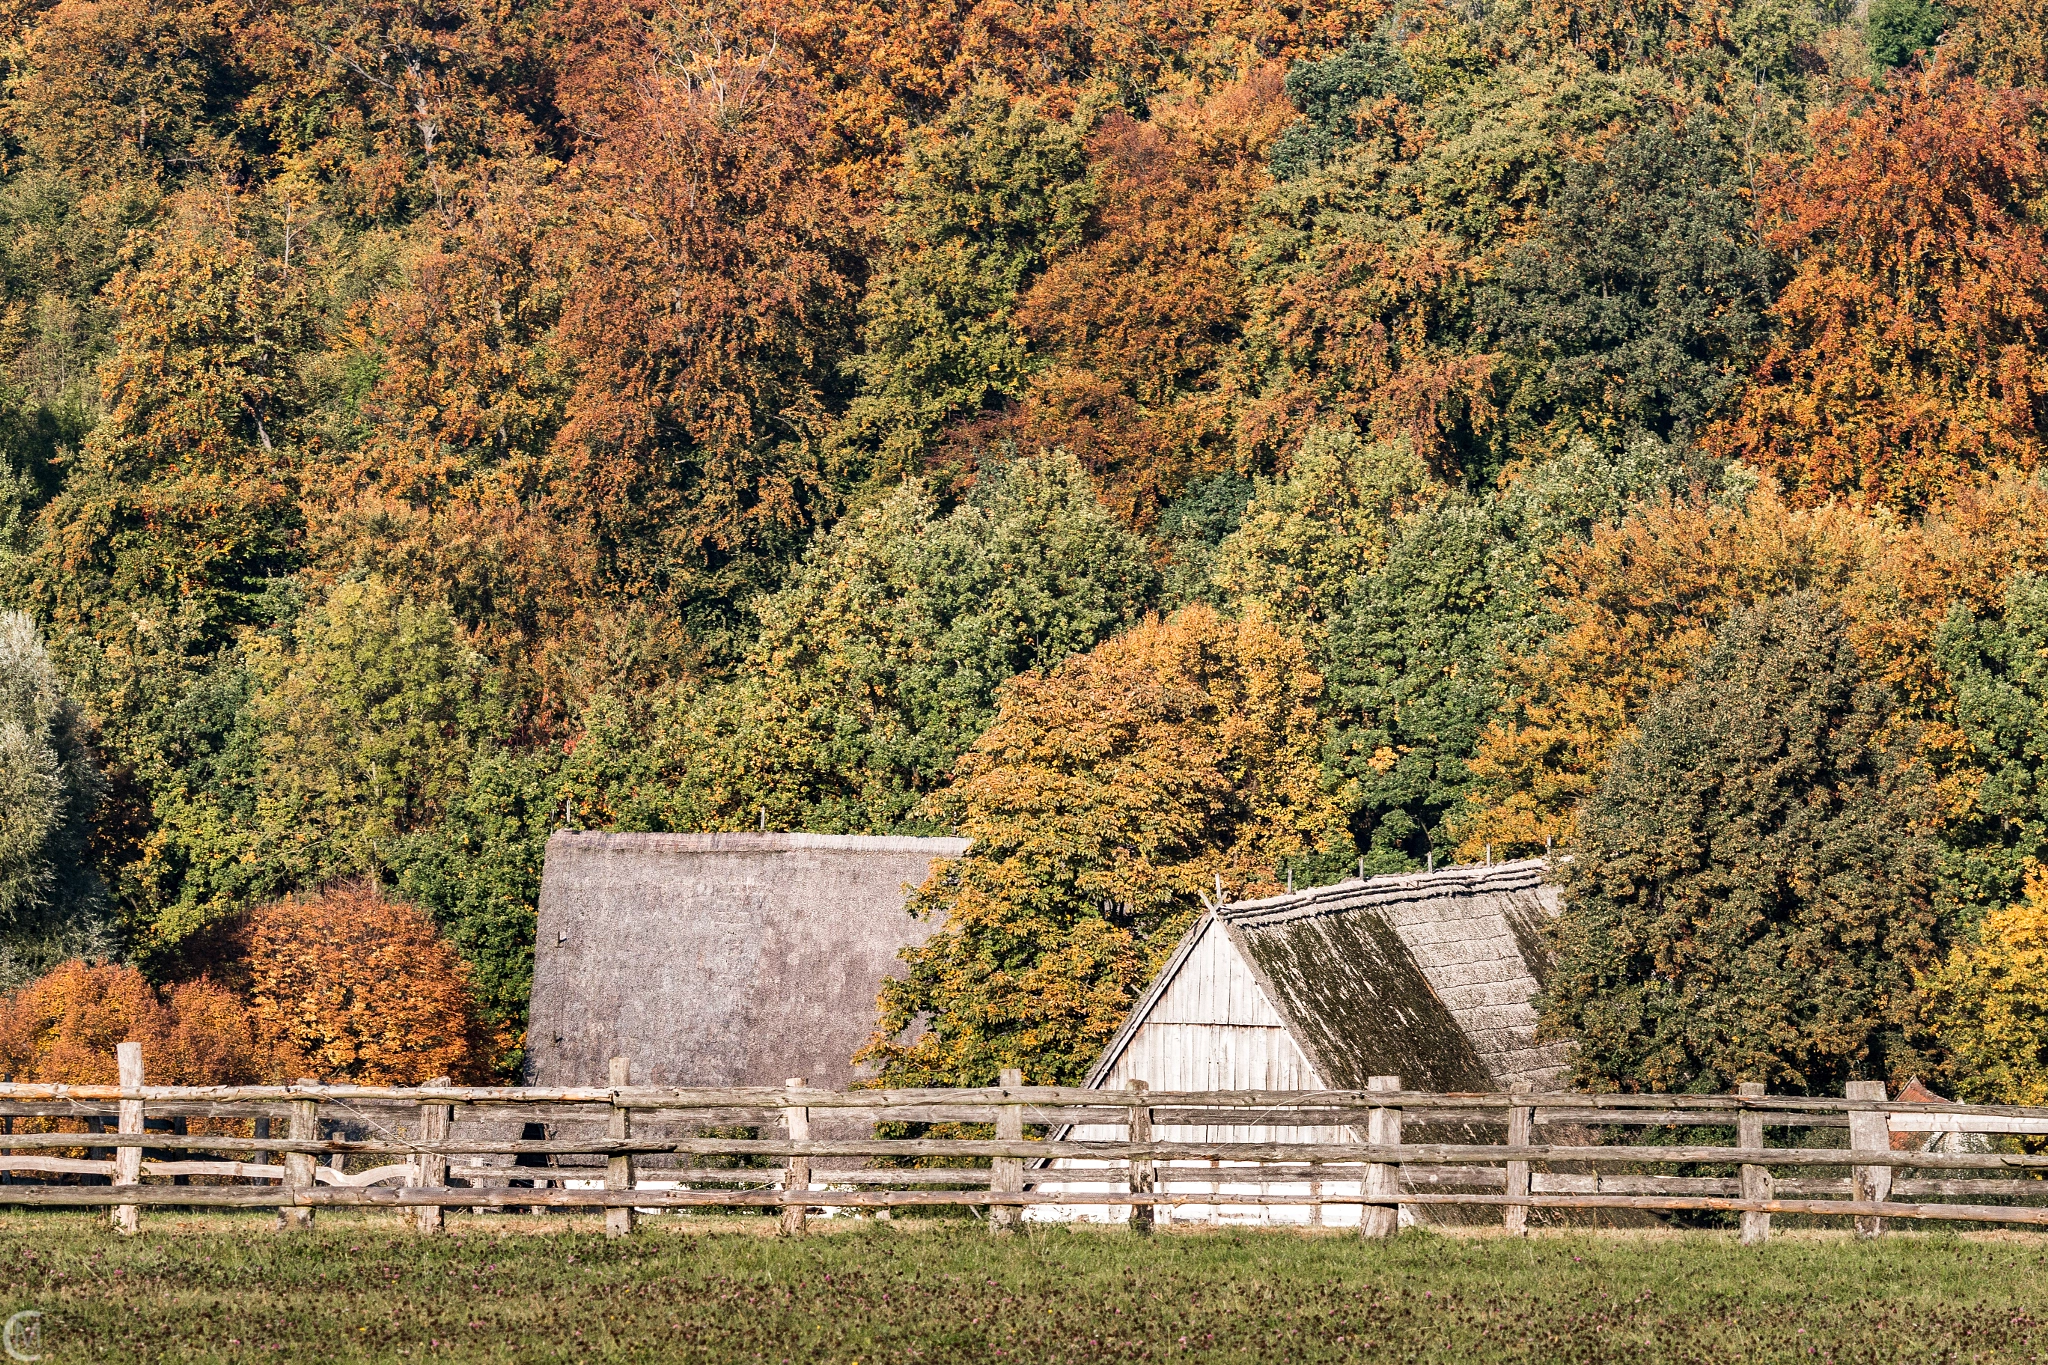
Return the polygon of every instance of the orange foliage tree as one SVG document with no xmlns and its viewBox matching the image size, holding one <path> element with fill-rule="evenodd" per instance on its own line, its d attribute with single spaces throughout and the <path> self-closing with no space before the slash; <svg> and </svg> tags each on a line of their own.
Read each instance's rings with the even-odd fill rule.
<svg viewBox="0 0 2048 1365">
<path fill-rule="evenodd" d="M 1082 0 L 921 0 L 882 6 L 839 0 L 812 3 L 754 0 L 751 19 L 795 49 L 820 84 L 822 124 L 852 186 L 883 187 L 908 133 L 982 79 L 997 78 L 1018 92 L 1033 93 L 1107 77 L 1137 101 L 1181 84 L 1228 79 L 1251 57 L 1291 59 L 1340 48 L 1350 35 L 1367 30 L 1388 7 L 1382 0 L 1311 0 L 1307 3 L 1244 0 L 1188 5 L 1166 0 Z"/>
<path fill-rule="evenodd" d="M 1131 524 L 1145 528 L 1192 480 L 1230 467 L 1231 360 L 1244 310 L 1243 287 L 1231 254 L 1239 219 L 1266 179 L 1265 148 L 1294 114 L 1281 91 L 1279 63 L 1270 63 L 1203 100 L 1162 101 L 1144 123 L 1118 112 L 1107 117 L 1088 145 L 1098 198 L 1086 245 L 1058 257 L 1019 302 L 1015 325 L 1050 363 L 996 430 L 1028 448 L 1062 446 L 1084 461 L 1100 484 L 1104 500 Z"/>
<path fill-rule="evenodd" d="M 608 25 L 605 11 L 590 13 L 560 93 L 583 138 L 576 164 L 577 270 L 563 300 L 554 343 L 575 369 L 576 383 L 553 452 L 559 467 L 540 503 L 553 519 L 590 536 L 597 556 L 596 585 L 619 598 L 659 598 L 685 619 L 707 611 L 729 615 L 734 601 L 767 582 L 819 519 L 829 500 L 819 453 L 854 320 L 854 240 L 850 203 L 815 166 L 818 132 L 808 88 L 767 35 L 701 23 L 683 7 L 670 5 L 643 22 Z"/>
<path fill-rule="evenodd" d="M 113 1084 L 118 1080 L 116 1046 L 129 1040 L 142 1043 L 145 1078 L 152 1084 L 244 1084 L 261 1080 L 261 1062 L 245 1004 L 229 992 L 204 979 L 177 984 L 160 996 L 133 966 L 73 960 L 0 999 L 0 1072 L 24 1083 Z"/>
<path fill-rule="evenodd" d="M 491 1036 L 481 1022 L 470 988 L 470 969 L 425 914 L 407 904 L 389 899 L 372 883 L 350 883 L 268 904 L 252 914 L 246 930 L 254 1019 L 279 1071 L 370 1084 L 415 1084 L 443 1074 L 472 1081 L 487 1078 L 505 1041 Z"/>
<path fill-rule="evenodd" d="M 945 929 L 904 955 L 909 971 L 884 985 L 879 1032 L 864 1053 L 894 1082 L 916 1084 L 988 1084 L 1003 1066 L 1020 1065 L 1034 1081 L 1072 1082 L 1081 1076 L 1218 882 L 1229 895 L 1270 893 L 1283 861 L 1303 854 L 1341 822 L 1320 784 L 1315 758 L 1322 731 L 1315 704 L 1322 685 L 1301 644 L 1261 621 L 1232 621 L 1198 605 L 1163 621 L 1154 618 L 1043 675 L 1024 674 L 1005 685 L 997 721 L 956 765 L 953 785 L 929 800 L 928 808 L 975 842 L 967 858 L 938 866 L 916 896 L 919 911 L 946 914 Z M 898 1035 L 928 1015 L 930 1030 L 907 1042 Z"/>
<path fill-rule="evenodd" d="M 308 488 L 316 564 L 333 575 L 371 570 L 425 598 L 444 598 L 487 655 L 532 682 L 545 721 L 557 723 L 567 707 L 564 658 L 600 607 L 594 542 L 588 527 L 550 514 L 546 501 L 564 471 L 554 447 L 573 382 L 569 364 L 549 340 L 559 318 L 567 264 L 558 245 L 567 230 L 565 197 L 543 177 L 532 181 L 515 171 L 460 198 L 439 231 L 408 261 L 405 281 L 356 314 L 357 342 L 383 359 L 377 383 L 364 400 L 369 429 L 361 446 L 335 455 Z"/>
<path fill-rule="evenodd" d="M 2043 145 L 2041 92 L 1990 89 L 1941 67 L 1900 75 L 1861 106 L 1823 108 L 1811 122 L 1812 159 L 1782 166 L 1764 189 L 1758 213 L 1771 247 L 1797 263 L 1773 310 L 1780 329 L 1737 413 L 1710 437 L 1719 448 L 1780 475 L 1794 500 L 1810 504 L 1837 495 L 1915 513 L 1990 465 L 2032 468 L 2040 461 L 2048 416 L 2048 148 Z"/>
</svg>

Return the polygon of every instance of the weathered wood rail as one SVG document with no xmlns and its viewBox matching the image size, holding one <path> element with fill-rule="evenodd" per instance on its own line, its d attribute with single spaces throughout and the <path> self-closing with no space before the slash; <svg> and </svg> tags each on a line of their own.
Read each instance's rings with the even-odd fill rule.
<svg viewBox="0 0 2048 1365">
<path fill-rule="evenodd" d="M 781 1088 L 682 1089 L 633 1085 L 625 1061 L 614 1062 L 610 1087 L 339 1086 L 167 1087 L 142 1084 L 140 1049 L 122 1045 L 119 1086 L 0 1085 L 0 1204 L 109 1207 L 122 1230 L 137 1231 L 143 1207 L 275 1207 L 282 1227 L 306 1227 L 319 1207 L 396 1207 L 412 1211 L 422 1232 L 441 1228 L 444 1209 L 603 1210 L 612 1235 L 631 1233 L 636 1211 L 728 1207 L 778 1210 L 785 1232 L 803 1232 L 808 1210 L 986 1207 L 992 1230 L 1014 1228 L 1032 1208 L 1058 1216 L 1126 1215 L 1137 1232 L 1175 1210 L 1308 1209 L 1308 1222 L 1350 1208 L 1365 1235 L 1385 1235 L 1422 1211 L 1496 1208 L 1509 1231 L 1526 1231 L 1531 1209 L 1740 1212 L 1744 1241 L 1764 1240 L 1777 1213 L 1852 1219 L 1861 1235 L 1881 1236 L 1889 1219 L 2048 1226 L 2048 1155 L 1993 1149 L 1988 1135 L 2048 1134 L 2048 1108 L 1901 1102 L 1862 1082 L 1846 1098 L 1728 1095 L 1441 1094 L 1406 1091 L 1390 1076 L 1361 1091 L 1117 1092 L 1006 1083 L 985 1089 L 826 1091 L 794 1081 Z M 881 1122 L 989 1125 L 994 1137 L 811 1137 L 814 1123 L 840 1133 Z M 1616 1128 L 1726 1130 L 1731 1143 L 1615 1142 Z M 248 1131 L 189 1132 L 191 1121 Z M 721 1127 L 779 1136 L 708 1136 Z M 22 1121 L 71 1131 L 12 1131 Z M 1673 1165 L 1725 1170 L 1673 1174 Z"/>
</svg>

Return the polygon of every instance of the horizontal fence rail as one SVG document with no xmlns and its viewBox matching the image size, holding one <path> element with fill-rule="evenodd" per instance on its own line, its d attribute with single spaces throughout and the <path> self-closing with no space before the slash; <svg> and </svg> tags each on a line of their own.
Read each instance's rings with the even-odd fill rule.
<svg viewBox="0 0 2048 1365">
<path fill-rule="evenodd" d="M 123 1043 L 118 1086 L 0 1084 L 0 1205 L 112 1208 L 118 1227 L 135 1231 L 142 1207 L 276 1208 L 281 1228 L 306 1227 L 319 1207 L 395 1207 L 432 1232 L 448 1209 L 602 1210 L 610 1233 L 629 1233 L 639 1212 L 715 1208 L 776 1210 L 786 1231 L 802 1232 L 808 1211 L 985 1208 L 992 1230 L 1014 1228 L 1025 1216 L 1128 1218 L 1135 1232 L 1173 1216 L 1305 1209 L 1310 1224 L 1346 1210 L 1366 1235 L 1386 1235 L 1405 1222 L 1496 1211 L 1509 1231 L 1527 1231 L 1531 1212 L 1737 1213 L 1745 1242 L 1768 1238 L 1773 1214 L 1853 1219 L 1860 1235 L 1880 1236 L 1889 1219 L 2048 1226 L 2048 1155 L 2024 1151 L 2026 1135 L 2048 1135 L 2048 1108 L 1895 1101 L 1876 1083 L 1853 1083 L 1846 1097 L 1715 1095 L 1444 1094 L 1402 1090 L 1398 1077 L 1376 1077 L 1366 1091 L 1119 1091 L 1012 1084 L 970 1089 L 825 1090 L 806 1086 L 688 1089 L 629 1084 L 631 1067 L 615 1059 L 608 1087 L 342 1086 L 169 1087 L 143 1084 L 139 1048 Z M 876 1124 L 957 1126 L 951 1135 L 872 1136 Z M 1686 1142 L 1643 1140 L 1661 1128 Z"/>
</svg>

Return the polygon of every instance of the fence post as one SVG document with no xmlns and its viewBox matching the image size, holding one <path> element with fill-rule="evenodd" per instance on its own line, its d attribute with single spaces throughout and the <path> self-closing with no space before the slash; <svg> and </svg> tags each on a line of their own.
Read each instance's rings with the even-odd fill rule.
<svg viewBox="0 0 2048 1365">
<path fill-rule="evenodd" d="M 1129 1161 L 1129 1191 L 1134 1194 L 1155 1192 L 1156 1187 L 1154 1162 L 1150 1158 L 1140 1159 L 1133 1154 Z M 1133 1104 L 1129 1127 L 1129 1140 L 1133 1145 L 1152 1142 L 1152 1108 L 1142 1104 Z M 1131 1208 L 1130 1228 L 1132 1232 L 1141 1235 L 1151 1234 L 1155 1226 L 1154 1206 L 1134 1203 Z M 1134 1093 L 1134 1098 L 1141 1098 L 1149 1086 L 1144 1080 L 1132 1079 L 1127 1082 L 1127 1088 Z"/>
<path fill-rule="evenodd" d="M 630 1154 L 610 1154 L 607 1159 L 605 1185 L 606 1190 L 633 1191 L 635 1184 L 634 1161 Z M 631 1206 L 607 1206 L 605 1224 L 607 1237 L 621 1237 L 633 1232 L 637 1214 Z M 630 1111 L 614 1094 L 608 1122 L 608 1137 L 625 1140 L 632 1135 Z M 614 1057 L 609 1060 L 608 1084 L 616 1092 L 630 1085 L 630 1058 Z"/>
<path fill-rule="evenodd" d="M 807 1156 L 788 1157 L 784 1191 L 809 1191 L 811 1183 L 811 1162 Z M 780 1231 L 786 1235 L 802 1235 L 807 1229 L 807 1206 L 801 1203 L 788 1203 L 781 1208 Z M 808 1107 L 790 1107 L 783 1110 L 789 1141 L 804 1142 L 810 1139 Z M 801 1089 L 807 1086 L 806 1078 L 788 1078 L 784 1084 L 790 1089 Z"/>
<path fill-rule="evenodd" d="M 447 1142 L 451 1125 L 452 1108 L 444 1104 L 434 1103 L 419 1106 L 418 1140 L 422 1146 Z M 443 1188 L 447 1187 L 449 1162 L 446 1154 L 422 1151 L 416 1155 L 413 1174 L 408 1181 L 422 1188 Z M 422 1233 L 433 1234 L 444 1230 L 444 1207 L 435 1204 L 419 1206 L 415 1211 L 416 1228 Z M 451 1077 L 441 1076 L 427 1081 L 427 1087 L 439 1087 L 451 1084 Z"/>
<path fill-rule="evenodd" d="M 1773 1179 L 1766 1165 L 1745 1163 L 1740 1168 L 1740 1197 L 1746 1201 L 1769 1200 L 1773 1193 Z M 1744 1149 L 1761 1151 L 1764 1146 L 1762 1113 L 1742 1109 L 1738 1114 L 1738 1146 Z M 1761 1245 L 1770 1238 L 1771 1216 L 1768 1212 L 1744 1211 L 1741 1220 L 1741 1241 L 1743 1245 Z M 1762 1096 L 1767 1092 L 1763 1083 L 1739 1083 L 1737 1093 L 1743 1096 Z"/>
<path fill-rule="evenodd" d="M 1852 1151 L 1890 1151 L 1890 1134 L 1887 1116 L 1883 1112 L 1857 1111 L 1849 1115 Z M 1888 1199 L 1892 1182 L 1892 1168 L 1888 1166 L 1855 1166 L 1852 1177 L 1852 1198 L 1865 1202 L 1883 1202 Z M 1850 1081 L 1845 1088 L 1845 1098 L 1852 1100 L 1886 1100 L 1886 1085 L 1880 1081 Z M 1872 1216 L 1858 1216 L 1855 1220 L 1856 1235 L 1861 1238 L 1874 1238 L 1885 1234 L 1885 1219 Z"/>
<path fill-rule="evenodd" d="M 303 1230 L 312 1228 L 314 1209 L 295 1202 L 316 1185 L 317 1156 L 312 1153 L 288 1151 L 284 1157 L 286 1191 L 295 1201 L 279 1208 L 278 1230 Z M 287 1138 L 294 1143 L 319 1141 L 319 1104 L 311 1100 L 291 1101 Z M 302 1077 L 295 1081 L 296 1086 L 313 1086 L 319 1084 L 315 1078 Z"/>
<path fill-rule="evenodd" d="M 1526 1104 L 1512 1104 L 1508 1110 L 1507 1145 L 1512 1148 L 1532 1146 L 1533 1128 L 1533 1107 Z M 1531 1191 L 1530 1162 L 1511 1158 L 1506 1163 L 1504 1192 L 1511 1198 L 1527 1198 Z M 1508 1235 L 1527 1236 L 1529 1208 L 1523 1204 L 1511 1204 L 1504 1207 L 1504 1229 Z M 1514 1095 L 1527 1095 L 1531 1088 L 1529 1082 L 1514 1082 L 1509 1091 Z"/>
<path fill-rule="evenodd" d="M 1367 1142 L 1373 1146 L 1395 1146 L 1401 1144 L 1402 1114 L 1398 1108 L 1376 1107 L 1369 1111 Z M 1398 1201 L 1401 1168 L 1396 1163 L 1374 1162 L 1367 1165 L 1363 1194 L 1369 1198 Z M 1369 1204 L 1362 1206 L 1361 1236 L 1376 1238 L 1391 1237 L 1399 1228 L 1398 1202 L 1381 1205 Z M 1399 1076 L 1373 1076 L 1368 1079 L 1368 1090 L 1375 1092 L 1397 1092 L 1402 1088 Z"/>
<path fill-rule="evenodd" d="M 1018 1157 L 997 1157 L 991 1160 L 991 1193 L 1017 1192 L 1022 1190 L 1023 1159 Z M 1021 1104 L 1009 1104 L 999 1107 L 996 1125 L 996 1138 L 1000 1141 L 1020 1141 L 1023 1136 L 1023 1112 Z M 1014 1230 L 1021 1224 L 1022 1206 L 993 1204 L 989 1205 L 989 1225 L 992 1233 L 1006 1233 Z M 1000 1071 L 999 1084 L 1005 1091 L 1023 1087 L 1022 1069 L 1008 1068 Z"/>
<path fill-rule="evenodd" d="M 144 1082 L 142 1051 L 140 1042 L 122 1042 L 117 1045 L 118 1080 L 122 1088 L 139 1088 Z M 121 1146 L 114 1151 L 115 1185 L 139 1185 L 143 1150 L 138 1146 Z M 117 1131 L 121 1134 L 141 1134 L 145 1131 L 144 1106 L 140 1099 L 124 1099 L 119 1102 Z M 120 1205 L 113 1210 L 113 1224 L 119 1232 L 131 1235 L 139 1232 L 139 1205 Z"/>
</svg>

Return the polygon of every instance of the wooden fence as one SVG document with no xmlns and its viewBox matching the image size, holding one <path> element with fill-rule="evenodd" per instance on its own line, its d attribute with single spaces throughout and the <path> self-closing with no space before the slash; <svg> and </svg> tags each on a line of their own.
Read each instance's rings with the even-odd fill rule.
<svg viewBox="0 0 2048 1365">
<path fill-rule="evenodd" d="M 540 1088 L 335 1086 L 165 1087 L 144 1085 L 138 1048 L 123 1044 L 119 1086 L 0 1084 L 0 1204 L 112 1207 L 118 1227 L 134 1232 L 143 1206 L 276 1207 L 281 1228 L 306 1227 L 319 1207 L 394 1207 L 412 1211 L 422 1231 L 439 1229 L 446 1208 L 604 1210 L 610 1233 L 629 1233 L 639 1211 L 713 1207 L 778 1209 L 786 1231 L 802 1232 L 809 1210 L 985 1206 L 993 1229 L 1013 1228 L 1033 1207 L 1067 1217 L 1112 1210 L 1143 1232 L 1158 1211 L 1260 1207 L 1356 1208 L 1364 1235 L 1386 1236 L 1414 1211 L 1497 1208 L 1508 1230 L 1526 1230 L 1530 1209 L 1739 1212 L 1745 1241 L 1766 1239 L 1774 1213 L 1849 1218 L 1869 1237 L 1897 1218 L 2048 1226 L 2048 1155 L 1991 1150 L 1992 1140 L 1962 1134 L 2048 1134 L 2048 1109 L 1889 1101 L 1881 1084 L 1855 1084 L 1845 1099 L 1762 1095 L 1670 1096 L 1415 1093 L 1382 1076 L 1366 1091 L 1113 1092 L 1017 1084 L 960 1090 L 682 1089 L 634 1086 L 620 1061 L 608 1087 Z M 876 1123 L 993 1125 L 994 1137 L 816 1137 L 813 1128 L 871 1133 Z M 1329 1140 L 1175 1140 L 1161 1130 L 1323 1131 Z M 1690 1145 L 1616 1141 L 1619 1130 L 1719 1129 L 1716 1141 Z M 1670 1174 L 1671 1165 L 1721 1167 L 1724 1173 Z M 1110 1128 L 1110 1141 L 1069 1136 Z"/>
</svg>

